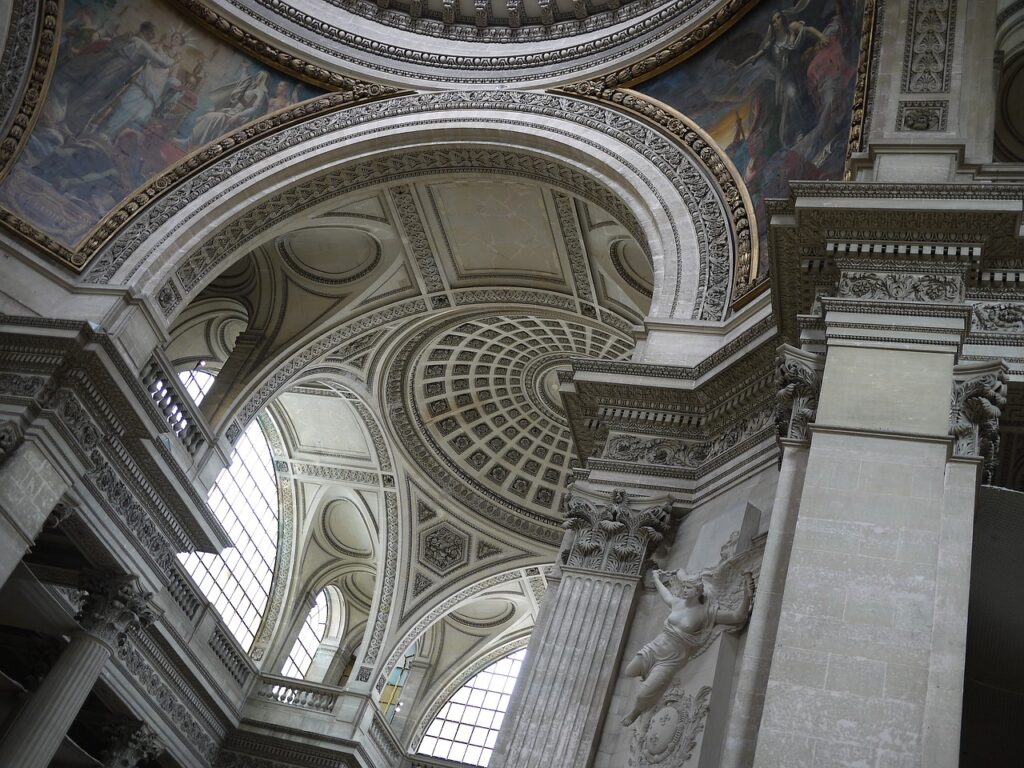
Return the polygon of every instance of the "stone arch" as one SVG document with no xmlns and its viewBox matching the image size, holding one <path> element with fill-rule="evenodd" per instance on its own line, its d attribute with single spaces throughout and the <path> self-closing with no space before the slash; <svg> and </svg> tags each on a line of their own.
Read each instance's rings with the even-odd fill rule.
<svg viewBox="0 0 1024 768">
<path fill-rule="evenodd" d="M 298 123 L 231 153 L 150 204 L 108 242 L 84 274 L 84 282 L 129 285 L 158 298 L 159 313 L 170 320 L 217 272 L 281 228 L 295 215 L 350 189 L 430 169 L 450 171 L 484 165 L 515 174 L 538 174 L 581 195 L 609 194 L 636 222 L 640 242 L 646 245 L 654 266 L 656 288 L 650 317 L 662 319 L 722 319 L 727 311 L 734 260 L 749 246 L 750 205 L 724 153 L 694 130 L 680 130 L 680 116 L 657 117 L 659 110 L 637 94 L 627 94 L 627 108 L 601 100 L 550 93 L 462 91 L 408 95 L 356 106 Z M 461 152 L 458 159 L 439 146 Z"/>
</svg>

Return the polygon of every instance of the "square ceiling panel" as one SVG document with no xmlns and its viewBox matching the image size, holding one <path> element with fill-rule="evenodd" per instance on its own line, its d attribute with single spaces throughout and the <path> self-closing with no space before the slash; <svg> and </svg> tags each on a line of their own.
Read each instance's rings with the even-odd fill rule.
<svg viewBox="0 0 1024 768">
<path fill-rule="evenodd" d="M 507 179 L 498 180 L 472 179 L 431 184 L 425 188 L 427 200 L 442 249 L 447 254 L 454 284 L 469 283 L 501 276 L 513 283 L 543 283 L 564 285 L 566 281 L 556 234 L 557 224 L 543 188 L 536 184 Z"/>
</svg>

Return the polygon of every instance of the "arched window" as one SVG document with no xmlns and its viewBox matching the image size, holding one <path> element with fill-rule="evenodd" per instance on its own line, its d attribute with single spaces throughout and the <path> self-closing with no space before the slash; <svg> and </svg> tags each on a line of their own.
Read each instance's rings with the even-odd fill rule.
<svg viewBox="0 0 1024 768">
<path fill-rule="evenodd" d="M 444 704 L 428 727 L 418 749 L 418 753 L 473 765 L 487 766 L 527 650 L 521 649 L 490 665 L 472 677 Z"/>
<path fill-rule="evenodd" d="M 267 605 L 277 552 L 278 506 L 276 479 L 270 449 L 259 423 L 254 419 L 236 442 L 229 466 L 222 470 L 209 494 L 207 502 L 235 545 L 219 554 L 203 553 L 179 553 L 180 562 L 220 614 L 229 630 L 245 649 L 250 647 Z M 204 370 L 194 370 L 179 375 L 186 389 L 198 404 L 212 385 L 214 376 Z"/>
<path fill-rule="evenodd" d="M 317 594 L 313 605 L 306 617 L 281 672 L 286 676 L 301 679 L 305 678 L 318 648 L 324 637 L 327 626 L 329 605 L 327 590 L 322 588 Z"/>
</svg>

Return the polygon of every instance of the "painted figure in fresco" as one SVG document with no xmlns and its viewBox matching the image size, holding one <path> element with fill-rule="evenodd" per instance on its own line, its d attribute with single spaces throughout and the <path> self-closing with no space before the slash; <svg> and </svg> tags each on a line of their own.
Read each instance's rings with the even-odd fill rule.
<svg viewBox="0 0 1024 768">
<path fill-rule="evenodd" d="M 802 61 L 802 53 L 812 41 L 825 45 L 828 41 L 822 32 L 800 20 L 788 20 L 805 8 L 810 0 L 802 0 L 789 11 L 777 11 L 772 15 L 769 28 L 758 51 L 737 65 L 737 69 L 745 68 L 762 59 L 769 64 L 775 84 L 775 101 L 778 112 L 778 137 L 782 146 L 792 146 L 802 134 L 803 116 L 806 112 L 804 98 L 806 91 L 803 81 L 806 73 Z"/>
<path fill-rule="evenodd" d="M 753 583 L 751 573 L 739 571 L 734 558 L 692 577 L 682 570 L 674 572 L 653 571 L 653 582 L 661 598 L 671 610 L 659 635 L 642 647 L 625 668 L 626 677 L 639 677 L 641 681 L 634 706 L 621 722 L 628 727 L 643 713 L 654 706 L 671 684 L 674 676 L 691 660 L 707 649 L 716 637 L 727 629 L 739 629 L 748 619 L 752 605 Z M 662 577 L 668 577 L 675 589 L 670 589 Z"/>
<path fill-rule="evenodd" d="M 98 130 L 109 137 L 119 128 L 139 119 L 146 110 L 151 114 L 157 103 L 176 60 L 171 53 L 159 50 L 155 45 L 156 27 L 152 22 L 143 21 L 136 33 L 115 36 L 106 45 L 79 55 L 62 79 L 66 94 L 63 129 L 71 135 L 81 135 L 89 129 Z"/>
<path fill-rule="evenodd" d="M 264 69 L 252 76 L 247 76 L 235 83 L 220 89 L 216 95 L 218 108 L 207 113 L 197 120 L 190 135 L 189 142 L 191 146 L 201 146 L 266 113 L 270 99 L 267 83 L 268 74 Z"/>
</svg>

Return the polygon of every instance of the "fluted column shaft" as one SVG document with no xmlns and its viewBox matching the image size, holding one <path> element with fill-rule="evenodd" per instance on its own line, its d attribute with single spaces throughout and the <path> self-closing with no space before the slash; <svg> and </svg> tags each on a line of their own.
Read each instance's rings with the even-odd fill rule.
<svg viewBox="0 0 1024 768">
<path fill-rule="evenodd" d="M 502 732 L 496 746 L 494 765 L 521 768 L 583 768 L 591 763 L 627 634 L 626 630 L 634 605 L 639 579 L 566 568 L 543 626 L 531 639 L 526 662 L 506 722 L 511 726 Z"/>
<path fill-rule="evenodd" d="M 672 524 L 671 503 L 642 508 L 623 491 L 583 493 L 572 491 L 566 495 L 565 507 L 567 536 L 562 548 L 561 584 L 548 592 L 526 654 L 525 663 L 491 761 L 493 768 L 586 768 L 593 763 L 642 577 L 648 558 Z"/>
<path fill-rule="evenodd" d="M 0 746 L 0 763 L 21 768 L 47 768 L 112 653 L 110 645 L 104 640 L 88 632 L 76 632 L 43 682 L 22 708 Z"/>
</svg>

